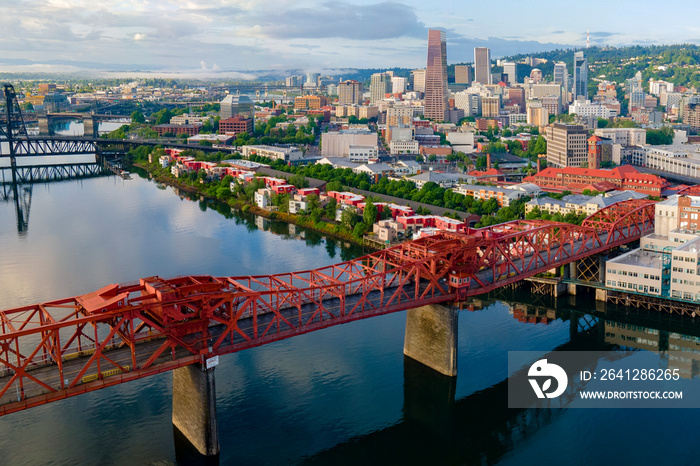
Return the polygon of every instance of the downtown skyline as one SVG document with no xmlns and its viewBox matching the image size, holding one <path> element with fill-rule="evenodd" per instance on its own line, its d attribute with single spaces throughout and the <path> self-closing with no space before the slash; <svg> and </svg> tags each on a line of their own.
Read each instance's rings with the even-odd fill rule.
<svg viewBox="0 0 700 466">
<path fill-rule="evenodd" d="M 587 14 L 573 15 L 556 5 L 509 3 L 499 9 L 478 2 L 443 1 L 429 5 L 415 0 L 372 2 L 328 2 L 267 0 L 263 2 L 218 0 L 210 1 L 154 1 L 23 0 L 18 3 L 0 2 L 0 72 L 79 73 L 89 71 L 144 71 L 158 74 L 181 73 L 204 77 L 254 78 L 257 70 L 282 71 L 292 69 L 321 72 L 331 69 L 356 68 L 425 68 L 426 44 L 429 29 L 441 29 L 447 33 L 447 63 L 473 62 L 473 47 L 490 47 L 492 58 L 522 53 L 533 53 L 561 48 L 585 48 L 587 29 L 593 46 L 612 46 L 690 43 L 700 44 L 700 28 L 694 22 L 700 7 L 667 8 L 649 15 L 651 5 L 646 2 L 617 2 L 614 6 L 595 0 L 586 5 Z"/>
</svg>

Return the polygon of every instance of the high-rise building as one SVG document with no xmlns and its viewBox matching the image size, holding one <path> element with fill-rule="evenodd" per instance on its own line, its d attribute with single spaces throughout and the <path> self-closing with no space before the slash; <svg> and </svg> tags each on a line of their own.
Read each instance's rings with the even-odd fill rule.
<svg viewBox="0 0 700 466">
<path fill-rule="evenodd" d="M 511 86 L 517 83 L 517 63 L 511 62 L 503 62 L 502 64 L 504 77 L 502 78 L 507 85 Z"/>
<path fill-rule="evenodd" d="M 520 87 L 514 87 L 508 89 L 508 100 L 512 103 L 510 104 L 515 104 L 519 105 L 520 109 L 525 109 L 526 100 L 525 97 L 525 89 Z"/>
<path fill-rule="evenodd" d="M 588 132 L 582 125 L 571 125 L 556 123 L 545 128 L 545 138 L 547 142 L 547 162 L 548 166 L 561 167 L 579 167 L 588 162 Z"/>
<path fill-rule="evenodd" d="M 486 118 L 499 116 L 500 112 L 500 103 L 501 101 L 500 96 L 491 96 L 487 97 L 482 97 L 482 117 Z"/>
<path fill-rule="evenodd" d="M 556 62 L 554 66 L 553 75 L 553 82 L 557 84 L 561 85 L 563 95 L 562 96 L 562 101 L 568 102 L 568 72 L 567 68 L 566 63 L 562 62 Z"/>
<path fill-rule="evenodd" d="M 391 78 L 392 86 L 391 94 L 403 94 L 406 90 L 406 85 L 407 79 L 403 77 L 397 77 L 395 76 Z"/>
<path fill-rule="evenodd" d="M 455 84 L 469 84 L 473 81 L 471 66 L 469 65 L 455 65 Z"/>
<path fill-rule="evenodd" d="M 243 118 L 247 118 L 254 119 L 255 115 L 255 107 L 253 101 L 248 96 L 242 95 L 238 95 L 228 94 L 220 103 L 220 116 L 222 120 L 236 116 L 240 116 Z"/>
<path fill-rule="evenodd" d="M 348 105 L 359 104 L 362 99 L 362 84 L 354 80 L 349 80 L 345 81 L 341 81 L 338 85 L 338 89 L 339 105 Z"/>
<path fill-rule="evenodd" d="M 385 98 L 386 94 L 391 92 L 391 75 L 388 73 L 375 73 L 371 76 L 370 89 L 370 103 L 374 104 L 375 103 Z"/>
<path fill-rule="evenodd" d="M 474 50 L 474 81 L 484 84 L 492 84 L 490 49 L 485 47 L 476 47 Z"/>
<path fill-rule="evenodd" d="M 411 82 L 412 90 L 418 92 L 424 93 L 425 91 L 426 73 L 426 69 L 420 69 L 411 71 Z"/>
<path fill-rule="evenodd" d="M 573 101 L 580 97 L 584 99 L 588 99 L 588 64 L 583 51 L 574 52 L 573 80 L 572 97 Z"/>
<path fill-rule="evenodd" d="M 428 37 L 428 52 L 425 91 L 425 110 L 424 114 L 426 118 L 439 121 L 449 121 L 448 91 L 447 80 L 446 39 L 446 35 L 444 31 L 430 29 Z"/>
<path fill-rule="evenodd" d="M 318 85 L 318 80 L 320 77 L 320 73 L 307 73 L 306 78 L 305 86 L 312 87 L 317 87 Z"/>
</svg>

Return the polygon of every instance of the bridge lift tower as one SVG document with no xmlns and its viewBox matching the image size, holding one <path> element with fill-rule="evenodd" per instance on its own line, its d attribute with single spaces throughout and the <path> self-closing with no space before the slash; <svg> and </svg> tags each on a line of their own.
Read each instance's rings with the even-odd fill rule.
<svg viewBox="0 0 700 466">
<path fill-rule="evenodd" d="M 16 167 L 17 169 L 16 158 L 17 144 L 19 139 L 28 137 L 27 131 L 14 87 L 9 82 L 2 85 L 5 102 L 5 112 L 0 118 L 0 141 L 7 141 L 9 148 L 9 154 L 13 177 L 13 184 L 16 184 Z M 0 146 L 0 156 L 2 156 L 2 146 Z"/>
</svg>

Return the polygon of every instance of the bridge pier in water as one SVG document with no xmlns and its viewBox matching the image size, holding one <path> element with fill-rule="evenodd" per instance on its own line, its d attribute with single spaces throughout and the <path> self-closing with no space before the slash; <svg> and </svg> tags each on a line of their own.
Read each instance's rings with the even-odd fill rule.
<svg viewBox="0 0 700 466">
<path fill-rule="evenodd" d="M 427 305 L 408 310 L 406 317 L 406 327 L 404 347 L 404 355 L 415 360 L 448 377 L 455 377 L 457 373 L 457 355 L 458 343 L 457 339 L 458 329 L 458 308 L 439 305 Z"/>
<path fill-rule="evenodd" d="M 172 421 L 174 426 L 192 445 L 199 453 L 205 456 L 215 456 L 219 454 L 219 443 L 216 410 L 216 402 L 214 368 L 206 369 L 202 364 L 193 364 L 173 370 Z"/>
<path fill-rule="evenodd" d="M 92 116 L 83 116 L 84 132 L 84 136 L 89 137 L 99 137 L 97 129 L 99 125 Z"/>
<path fill-rule="evenodd" d="M 49 135 L 53 135 L 52 127 L 51 122 L 48 116 L 38 116 L 39 134 L 43 136 Z"/>
</svg>

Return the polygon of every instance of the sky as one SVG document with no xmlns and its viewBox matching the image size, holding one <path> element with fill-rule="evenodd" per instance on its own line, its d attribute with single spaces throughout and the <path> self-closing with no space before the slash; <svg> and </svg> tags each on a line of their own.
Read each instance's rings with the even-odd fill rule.
<svg viewBox="0 0 700 466">
<path fill-rule="evenodd" d="M 700 3 L 668 1 L 662 5 L 645 0 L 589 0 L 584 3 L 543 0 L 532 2 L 505 0 L 498 2 L 466 0 L 326 1 L 294 0 L 0 0 L 0 72 L 30 72 L 147 71 L 159 74 L 182 73 L 194 76 L 254 78 L 261 70 L 319 72 L 356 68 L 425 68 L 428 28 L 446 30 L 448 63 L 472 62 L 474 46 L 490 46 L 492 58 L 515 54 L 586 46 L 586 30 L 590 30 L 590 45 L 637 45 L 691 43 L 700 44 Z"/>
</svg>

